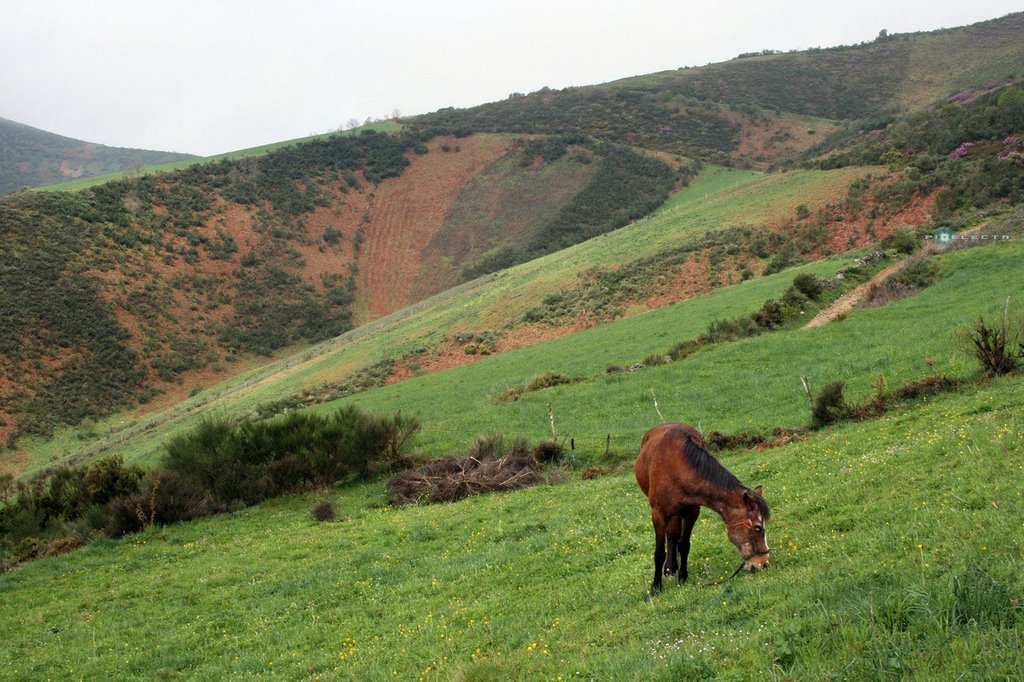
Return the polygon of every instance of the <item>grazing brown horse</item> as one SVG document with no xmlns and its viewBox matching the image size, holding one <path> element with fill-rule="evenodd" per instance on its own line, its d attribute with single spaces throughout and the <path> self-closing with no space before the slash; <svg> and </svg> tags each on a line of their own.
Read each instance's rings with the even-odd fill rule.
<svg viewBox="0 0 1024 682">
<path fill-rule="evenodd" d="M 729 540 L 737 547 L 744 563 L 740 566 L 752 572 L 767 567 L 770 555 L 763 526 L 769 517 L 769 508 L 761 493 L 761 486 L 751 489 L 746 486 L 704 449 L 704 440 L 698 431 L 688 424 L 668 423 L 653 428 L 645 434 L 635 468 L 636 479 L 650 502 L 655 533 L 655 568 L 651 595 L 661 592 L 663 564 L 667 576 L 677 572 L 680 584 L 688 578 L 687 565 L 691 534 L 702 505 L 718 513 L 727 524 Z M 668 542 L 667 565 L 665 544 L 666 538 Z"/>
</svg>

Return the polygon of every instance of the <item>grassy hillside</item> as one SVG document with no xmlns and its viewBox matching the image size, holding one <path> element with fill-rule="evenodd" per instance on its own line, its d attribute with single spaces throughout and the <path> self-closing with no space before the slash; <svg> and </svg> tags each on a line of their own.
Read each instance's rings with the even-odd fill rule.
<svg viewBox="0 0 1024 682">
<path fill-rule="evenodd" d="M 1019 13 L 970 26 L 923 33 L 888 35 L 869 43 L 795 52 L 746 55 L 723 63 L 638 76 L 603 85 L 553 90 L 546 88 L 528 95 L 514 94 L 507 100 L 464 109 L 446 109 L 411 120 L 408 124 L 441 127 L 453 131 L 497 131 L 554 133 L 581 132 L 592 136 L 717 161 L 733 158 L 749 164 L 757 157 L 740 145 L 746 130 L 772 130 L 786 140 L 796 137 L 788 124 L 794 115 L 833 120 L 854 120 L 894 114 L 929 104 L 965 89 L 1010 81 L 1024 69 L 1024 50 L 1018 38 L 1024 24 L 1024 14 Z M 766 155 L 763 162 L 772 162 L 772 155 Z"/>
<path fill-rule="evenodd" d="M 631 373 L 603 374 L 607 366 L 637 363 L 652 353 L 665 353 L 676 343 L 696 336 L 710 321 L 755 311 L 763 300 L 779 294 L 797 272 L 810 271 L 825 275 L 841 264 L 828 261 L 716 292 L 690 301 L 480 362 L 363 393 L 345 400 L 372 411 L 397 410 L 420 416 L 426 425 L 420 444 L 431 453 L 457 449 L 466 436 L 494 431 L 543 437 L 548 428 L 547 406 L 551 406 L 561 433 L 575 437 L 578 447 L 591 454 L 603 451 L 607 433 L 615 443 L 635 443 L 657 417 L 649 390 L 654 389 L 664 413 L 668 418 L 698 421 L 727 432 L 800 426 L 807 421 L 807 401 L 800 386 L 800 377 L 808 376 L 816 389 L 833 380 L 846 381 L 848 394 L 860 402 L 870 397 L 879 374 L 893 387 L 928 373 L 968 374 L 972 363 L 954 347 L 951 329 L 971 322 L 980 313 L 997 314 L 1007 297 L 1024 302 L 1022 245 L 1015 242 L 939 257 L 942 280 L 918 295 L 878 309 L 863 311 L 844 321 L 818 329 L 786 331 L 702 350 L 684 360 Z M 521 385 L 544 370 L 591 378 L 587 382 L 528 393 L 514 403 L 495 403 L 494 397 L 512 385 Z M 771 396 L 771 400 L 749 400 L 744 396 Z M 329 410 L 338 405 L 329 402 L 318 409 Z"/>
<path fill-rule="evenodd" d="M 400 174 L 409 161 L 404 154 L 409 141 L 377 134 L 307 144 L 248 161 L 200 165 L 161 180 L 153 176 L 107 184 L 78 193 L 35 192 L 9 196 L 0 203 L 3 250 L 8 256 L 0 275 L 6 295 L 0 305 L 0 346 L 3 359 L 2 411 L 5 416 L 26 415 L 19 425 L 3 424 L 6 432 L 46 433 L 57 425 L 108 412 L 114 407 L 153 397 L 159 382 L 171 382 L 190 370 L 202 370 L 238 353 L 268 353 L 295 341 L 329 337 L 352 327 L 351 292 L 345 267 L 352 258 L 352 246 L 307 229 L 301 218 L 356 183 L 373 182 Z M 320 254 L 330 246 L 342 262 L 326 272 L 306 270 L 301 248 Z"/>
<path fill-rule="evenodd" d="M 73 139 L 0 118 L 0 195 L 21 189 L 65 181 L 71 178 L 85 178 L 126 171 L 156 164 L 179 163 L 198 158 L 192 155 L 176 153 L 113 147 Z"/>
<path fill-rule="evenodd" d="M 470 282 L 281 361 L 240 375 L 169 408 L 142 415 L 130 413 L 99 422 L 87 435 L 80 429 L 62 429 L 51 439 L 23 438 L 23 455 L 6 458 L 16 469 L 28 472 L 55 460 L 95 456 L 98 452 L 121 453 L 130 459 L 149 459 L 165 437 L 191 425 L 206 411 L 235 416 L 252 412 L 261 405 L 325 386 L 343 384 L 353 373 L 382 361 L 405 359 L 428 367 L 439 351 L 445 363 L 463 364 L 483 357 L 466 353 L 456 337 L 499 333 L 501 350 L 516 348 L 581 329 L 614 314 L 628 314 L 689 297 L 713 289 L 703 269 L 703 281 L 675 280 L 674 271 L 687 272 L 689 260 L 664 268 L 665 282 L 650 281 L 659 290 L 649 307 L 644 292 L 613 306 L 617 311 L 586 312 L 563 323 L 525 322 L 524 315 L 553 297 L 574 291 L 595 268 L 615 268 L 689 244 L 701 244 L 707 234 L 715 235 L 732 226 L 749 225 L 766 229 L 783 222 L 799 203 L 815 209 L 844 194 L 848 185 L 869 170 L 848 168 L 840 171 L 804 171 L 764 176 L 744 171 L 711 170 L 671 198 L 655 215 L 623 229 L 495 275 Z M 778 294 L 789 284 L 792 276 L 751 280 L 745 286 L 753 292 L 748 298 L 739 292 L 744 307 L 756 309 L 765 298 Z M 741 280 L 738 268 L 721 274 L 722 282 Z"/>
<path fill-rule="evenodd" d="M 354 405 L 377 414 L 416 416 L 424 426 L 412 444 L 421 457 L 461 452 L 481 434 L 546 438 L 573 439 L 567 462 L 546 469 L 550 485 L 434 506 L 386 507 L 382 480 L 270 501 L 216 517 L 96 542 L 0 573 L 0 677 L 15 679 L 588 679 L 1016 679 L 1024 667 L 1021 498 L 1024 482 L 1021 373 L 986 379 L 953 340 L 957 328 L 1024 302 L 1024 244 L 1021 227 L 1024 91 L 1013 82 L 1024 68 L 1023 13 L 964 28 L 894 36 L 855 46 L 742 56 L 724 64 L 653 74 L 599 86 L 511 96 L 509 101 L 417 117 L 395 135 L 334 136 L 70 191 L 24 193 L 0 200 L 0 436 L 14 435 L 0 458 L 0 498 L 9 504 L 13 478 L 115 454 L 131 465 L 158 464 L 167 442 L 214 416 L 231 420 L 307 409 L 321 415 Z M 723 451 L 722 461 L 771 502 L 772 571 L 721 582 L 737 559 L 715 514 L 704 513 L 695 531 L 689 582 L 647 602 L 652 550 L 649 509 L 628 468 L 644 431 L 661 421 L 664 417 L 730 433 L 784 431 L 775 448 Z M 915 270 L 921 289 L 876 308 L 857 308 L 822 328 L 798 329 L 799 307 L 788 304 L 785 330 L 695 347 L 671 363 L 662 359 L 674 346 L 786 297 L 797 274 L 858 281 L 850 267 L 882 242 L 913 247 L 940 227 L 1013 238 L 940 253 Z M 58 553 L 96 536 L 97 518 L 60 519 L 73 477 L 53 474 L 42 504 L 5 515 L 4 559 Z M 816 390 L 840 380 L 853 404 L 933 374 L 952 386 L 934 395 L 891 403 L 886 414 L 812 430 L 802 378 Z M 311 521 L 310 507 L 325 496 L 337 503 L 341 518 L 331 525 Z M 508 394 L 548 371 L 566 375 L 567 383 Z M 145 526 L 143 506 L 121 510 Z"/>
<path fill-rule="evenodd" d="M 923 34 L 884 36 L 869 44 L 796 53 L 747 55 L 726 63 L 638 77 L 603 86 L 539 92 L 502 103 L 417 117 L 392 136 L 367 130 L 245 150 L 159 174 L 140 174 L 62 195 L 11 196 L 3 201 L 4 251 L 15 255 L 1 275 L 16 294 L 3 303 L 0 438 L 16 442 L 23 434 L 43 434 L 155 398 L 172 402 L 239 372 L 234 360 L 279 354 L 398 311 L 450 286 L 606 233 L 650 213 L 712 158 L 731 165 L 770 167 L 796 163 L 795 154 L 820 167 L 888 164 L 823 199 L 809 174 L 784 197 L 763 196 L 775 209 L 745 211 L 763 197 L 716 195 L 736 203 L 718 217 L 701 218 L 706 234 L 696 237 L 698 219 L 681 221 L 687 240 L 654 224 L 639 252 L 621 244 L 558 261 L 573 264 L 520 287 L 513 310 L 487 297 L 469 307 L 481 312 L 381 346 L 376 358 L 352 356 L 291 388 L 309 390 L 361 371 L 360 382 L 399 379 L 464 361 L 458 349 L 505 350 L 693 295 L 798 262 L 827 256 L 879 239 L 898 225 L 919 225 L 934 217 L 955 225 L 974 220 L 973 212 L 1020 200 L 1018 134 L 1024 110 L 1010 101 L 1019 88 L 969 81 L 1024 62 L 1015 34 L 1024 14 L 973 26 Z M 948 86 L 947 103 L 939 109 L 898 118 L 876 134 L 888 117 Z M 926 72 L 927 55 L 972 46 L 956 68 Z M 952 139 L 978 147 L 963 159 L 946 150 Z M 934 138 L 923 152 L 915 131 L 923 129 Z M 29 314 L 29 301 L 42 298 L 53 303 Z M 60 281 L 73 282 L 77 297 L 62 295 Z M 885 150 L 910 139 L 902 156 Z M 987 125 L 988 110 L 997 110 L 998 125 Z M 91 422 L 84 422 L 83 436 L 96 437 Z"/>
<path fill-rule="evenodd" d="M 527 245 L 569 209 L 590 231 L 569 230 L 566 244 L 616 227 L 655 208 L 678 178 L 672 167 L 629 150 L 594 147 L 583 139 L 548 160 L 531 152 L 537 144 L 497 135 L 431 138 L 365 132 L 358 136 L 338 135 L 249 156 L 190 166 L 178 171 L 114 181 L 76 192 L 36 192 L 10 196 L 0 203 L 3 249 L 11 255 L 0 277 L 10 294 L 0 305 L 0 352 L 5 360 L 0 375 L 0 431 L 0 438 L 17 440 L 20 434 L 49 434 L 53 429 L 168 394 L 182 398 L 198 385 L 207 385 L 238 371 L 235 360 L 277 354 L 287 347 L 327 338 L 404 307 L 444 288 L 485 251 L 459 248 L 479 234 L 488 235 L 518 226 Z M 524 216 L 506 210 L 487 222 L 451 219 L 447 239 L 438 239 L 464 191 L 473 198 L 468 182 L 485 173 L 494 199 L 507 205 L 530 198 L 520 187 L 558 179 L 570 190 L 550 193 L 545 210 Z M 633 191 L 607 195 L 602 202 L 582 201 L 597 191 L 591 185 L 609 177 Z M 645 181 L 651 167 L 657 171 L 660 184 Z M 453 224 L 461 235 L 451 239 Z"/>
<path fill-rule="evenodd" d="M 1024 484 L 1024 447 L 1018 418 L 1024 385 L 1017 375 L 904 407 L 878 420 L 842 425 L 781 448 L 723 454 L 723 460 L 745 483 L 763 485 L 774 514 L 768 533 L 773 569 L 720 584 L 737 559 L 715 514 L 703 514 L 695 531 L 689 583 L 645 602 L 651 559 L 649 510 L 626 465 L 607 476 L 433 506 L 380 509 L 380 484 L 332 490 L 342 521 L 323 525 L 309 519 L 309 508 L 321 495 L 282 499 L 234 515 L 152 530 L 120 541 L 102 541 L 65 556 L 37 561 L 0 577 L 0 620 L 7 635 L 0 647 L 0 665 L 10 679 L 183 676 L 222 680 L 266 675 L 308 679 L 758 679 L 774 676 L 796 679 L 1013 678 L 1024 665 L 1019 492 Z M 854 314 L 822 329 L 778 333 L 705 350 L 679 363 L 554 390 L 548 395 L 581 442 L 615 429 L 620 447 L 634 453 L 641 432 L 658 421 L 649 404 L 648 384 L 656 385 L 666 415 L 721 428 L 805 420 L 797 376 L 809 366 L 847 378 L 855 396 L 881 372 L 894 383 L 930 371 L 975 372 L 951 352 L 950 323 L 998 309 L 1005 294 L 1019 298 L 1023 246 L 1015 242 L 941 255 L 942 280 L 913 298 Z M 444 430 L 465 444 L 485 421 L 488 431 L 534 427 L 510 412 L 529 402 L 506 404 L 507 412 L 488 408 L 481 390 L 515 375 L 514 357 L 533 372 L 557 366 L 588 373 L 608 360 L 668 343 L 699 310 L 723 315 L 722 298 L 753 283 L 595 329 L 574 345 L 556 342 L 362 395 L 359 403 L 394 407 L 433 381 L 432 404 L 418 403 L 425 420 L 446 420 Z M 598 451 L 588 443 L 580 456 L 598 464 Z M 482 413 L 481 422 L 459 418 L 460 410 Z M 917 354 L 928 352 L 936 363 L 928 368 Z"/>
</svg>

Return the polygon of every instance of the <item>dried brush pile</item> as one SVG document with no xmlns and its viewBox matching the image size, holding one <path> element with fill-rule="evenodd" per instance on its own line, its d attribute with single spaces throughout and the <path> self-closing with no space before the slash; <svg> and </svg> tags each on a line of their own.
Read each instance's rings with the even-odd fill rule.
<svg viewBox="0 0 1024 682">
<path fill-rule="evenodd" d="M 479 439 L 464 457 L 447 457 L 430 460 L 415 468 L 403 471 L 392 477 L 388 484 L 388 503 L 395 505 L 422 502 L 452 502 L 475 494 L 529 487 L 542 481 L 537 457 L 529 448 L 524 439 L 515 439 L 509 447 L 505 445 L 501 436 L 492 436 Z"/>
</svg>

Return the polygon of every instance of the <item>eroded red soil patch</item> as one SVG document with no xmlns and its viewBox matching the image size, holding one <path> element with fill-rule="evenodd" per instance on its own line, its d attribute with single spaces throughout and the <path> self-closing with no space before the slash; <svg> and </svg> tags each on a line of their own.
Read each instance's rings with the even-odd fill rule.
<svg viewBox="0 0 1024 682">
<path fill-rule="evenodd" d="M 667 272 L 651 285 L 652 292 L 647 296 L 630 302 L 626 309 L 628 316 L 691 298 L 711 290 L 709 282 L 710 265 L 707 253 L 702 253 L 690 257 L 683 263 L 671 271 Z"/>
<path fill-rule="evenodd" d="M 391 384 L 407 380 L 423 374 L 429 374 L 474 362 L 489 356 L 477 354 L 469 354 L 465 352 L 465 344 L 459 344 L 452 341 L 446 341 L 428 352 L 404 357 L 395 362 L 393 369 L 386 383 Z"/>
<path fill-rule="evenodd" d="M 768 166 L 782 159 L 789 158 L 815 144 L 834 130 L 836 126 L 823 121 L 810 121 L 794 116 L 772 116 L 762 119 L 754 119 L 747 115 L 733 112 L 725 112 L 725 118 L 742 124 L 743 129 L 740 135 L 740 145 L 730 154 L 733 158 L 753 160 L 758 167 Z"/>
<path fill-rule="evenodd" d="M 829 230 L 828 246 L 835 254 L 872 243 L 884 238 L 900 227 L 915 227 L 929 221 L 935 205 L 936 194 L 925 196 L 915 196 L 909 206 L 895 214 L 887 217 L 880 217 L 873 220 L 868 217 L 872 205 L 869 201 L 859 216 L 830 224 Z M 874 237 L 868 229 L 869 223 L 873 224 Z"/>
<path fill-rule="evenodd" d="M 512 145 L 511 140 L 495 136 L 475 135 L 459 139 L 451 137 L 436 138 L 428 145 L 429 153 L 422 156 L 410 155 L 412 162 L 398 179 L 383 181 L 374 191 L 359 260 L 358 288 L 365 301 L 365 321 L 386 315 L 410 304 L 410 292 L 422 267 L 424 249 L 441 229 L 452 204 L 467 181 L 505 153 Z M 441 151 L 445 144 L 451 151 Z"/>
</svg>

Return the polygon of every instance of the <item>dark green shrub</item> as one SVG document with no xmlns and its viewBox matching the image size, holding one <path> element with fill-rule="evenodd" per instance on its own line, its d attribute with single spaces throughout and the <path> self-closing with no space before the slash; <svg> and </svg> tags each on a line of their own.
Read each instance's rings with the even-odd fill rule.
<svg viewBox="0 0 1024 682">
<path fill-rule="evenodd" d="M 166 470 L 191 480 L 203 490 L 208 491 L 221 500 L 228 502 L 243 498 L 241 490 L 246 469 L 253 469 L 252 458 L 259 457 L 258 453 L 243 446 L 238 437 L 235 426 L 230 420 L 222 418 L 204 418 L 193 431 L 175 437 L 165 445 L 165 453 L 161 463 Z"/>
<path fill-rule="evenodd" d="M 823 282 L 817 277 L 810 273 L 802 273 L 794 278 L 792 286 L 809 299 L 816 300 L 823 290 L 824 286 Z"/>
<path fill-rule="evenodd" d="M 114 538 L 156 525 L 167 525 L 211 515 L 225 511 L 226 506 L 214 499 L 193 480 L 171 471 L 157 471 L 148 475 L 136 493 L 116 498 L 108 504 L 106 534 Z"/>
<path fill-rule="evenodd" d="M 422 425 L 418 418 L 403 414 L 399 411 L 390 417 L 377 416 L 381 451 L 384 457 L 378 461 L 389 468 L 400 461 L 405 454 L 410 442 L 420 430 Z"/>
<path fill-rule="evenodd" d="M 323 500 L 314 505 L 311 511 L 311 515 L 312 519 L 321 522 L 327 522 L 334 521 L 336 517 L 336 512 L 334 504 L 328 500 Z"/>
<path fill-rule="evenodd" d="M 144 471 L 137 465 L 126 467 L 121 455 L 113 455 L 94 461 L 85 471 L 84 480 L 87 494 L 92 503 L 99 504 L 105 504 L 116 497 L 129 495 L 137 491 L 144 476 Z"/>
<path fill-rule="evenodd" d="M 939 280 L 941 273 L 939 266 L 931 260 L 926 258 L 912 259 L 908 265 L 891 277 L 889 281 L 918 290 L 926 288 Z"/>
<path fill-rule="evenodd" d="M 340 241 L 343 235 L 339 230 L 331 226 L 327 226 L 324 230 L 322 236 L 323 241 L 330 245 L 336 244 Z"/>
<path fill-rule="evenodd" d="M 811 303 L 810 299 L 796 287 L 791 287 L 783 294 L 782 303 L 786 306 L 798 311 L 805 310 Z"/>
<path fill-rule="evenodd" d="M 729 341 L 737 338 L 738 332 L 737 326 L 734 321 L 726 319 L 719 319 L 709 323 L 707 329 L 701 337 L 706 343 L 717 343 Z"/>
<path fill-rule="evenodd" d="M 768 330 L 776 328 L 782 324 L 784 320 L 784 313 L 783 306 L 780 302 L 773 299 L 770 299 L 763 304 L 761 309 L 752 315 L 752 319 L 758 327 Z"/>
<path fill-rule="evenodd" d="M 13 474 L 5 472 L 0 474 L 0 503 L 6 502 L 9 496 L 13 494 L 15 489 L 14 478 Z"/>
<path fill-rule="evenodd" d="M 910 228 L 897 228 L 884 239 L 882 243 L 883 248 L 892 248 L 901 253 L 910 254 L 916 250 L 919 244 L 919 240 L 915 231 Z"/>
<path fill-rule="evenodd" d="M 784 248 L 777 253 L 770 261 L 763 272 L 764 276 L 777 273 L 802 262 L 803 260 L 796 252 L 796 247 L 792 244 L 787 244 Z"/>
<path fill-rule="evenodd" d="M 251 505 L 269 497 L 370 475 L 392 465 L 400 459 L 409 441 L 419 428 L 419 420 L 397 413 L 392 417 L 380 417 L 364 413 L 354 406 L 346 406 L 328 417 L 305 412 L 294 412 L 278 418 L 245 422 L 236 426 L 226 420 L 204 420 L 193 432 L 177 437 L 167 444 L 162 466 L 194 483 L 224 506 Z"/>
<path fill-rule="evenodd" d="M 525 387 L 521 386 L 512 386 L 497 394 L 494 398 L 495 403 L 511 402 L 520 399 L 525 392 Z"/>
<path fill-rule="evenodd" d="M 815 398 L 812 410 L 812 423 L 815 428 L 819 428 L 843 419 L 849 415 L 849 408 L 846 403 L 843 395 L 844 383 L 840 381 L 834 381 L 824 386 Z"/>
<path fill-rule="evenodd" d="M 549 371 L 532 377 L 526 387 L 528 391 L 534 391 L 561 385 L 574 383 L 579 380 L 562 373 L 553 371 Z"/>
<path fill-rule="evenodd" d="M 682 360 L 698 350 L 704 343 L 699 339 L 690 339 L 692 340 L 683 341 L 676 344 L 669 349 L 668 356 L 674 361 Z"/>
</svg>

